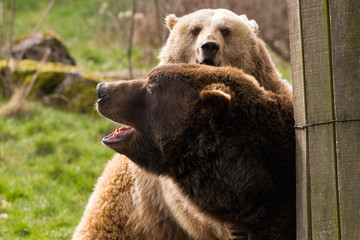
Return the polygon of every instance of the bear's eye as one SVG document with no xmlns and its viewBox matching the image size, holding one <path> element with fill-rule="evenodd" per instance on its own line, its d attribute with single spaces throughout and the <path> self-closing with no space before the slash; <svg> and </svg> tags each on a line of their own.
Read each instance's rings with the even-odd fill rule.
<svg viewBox="0 0 360 240">
<path fill-rule="evenodd" d="M 222 29 L 220 30 L 223 37 L 226 37 L 230 35 L 230 30 L 227 28 Z"/>
<path fill-rule="evenodd" d="M 201 30 L 200 28 L 195 28 L 191 30 L 191 33 L 195 36 L 199 35 L 199 34 Z"/>
</svg>

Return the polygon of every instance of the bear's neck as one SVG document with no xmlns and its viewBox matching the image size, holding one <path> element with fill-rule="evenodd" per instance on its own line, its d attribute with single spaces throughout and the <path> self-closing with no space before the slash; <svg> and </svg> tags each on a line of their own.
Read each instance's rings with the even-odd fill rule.
<svg viewBox="0 0 360 240">
<path fill-rule="evenodd" d="M 246 145 L 246 139 L 233 141 L 226 138 L 235 139 L 228 133 L 233 131 L 238 133 L 237 128 L 233 128 L 222 134 L 214 134 L 214 130 L 207 128 L 197 128 L 195 123 L 195 129 L 186 129 L 181 136 L 168 142 L 163 148 L 165 152 L 165 157 L 168 167 L 165 173 L 175 182 L 186 196 L 202 211 L 222 221 L 243 224 L 242 217 L 257 216 L 263 208 L 258 206 L 260 201 L 267 202 L 272 202 L 268 198 L 272 194 L 267 190 L 271 189 L 272 180 L 259 161 L 254 152 L 254 158 L 244 162 L 241 160 L 242 146 Z M 249 179 L 253 180 L 255 178 L 262 178 L 264 190 L 259 188 L 251 192 L 247 184 Z M 251 171 L 244 171 L 247 167 L 240 167 L 241 164 L 247 164 L 250 162 L 257 171 L 257 176 L 253 176 L 255 173 Z M 243 195 L 253 200 L 250 202 L 243 198 Z M 247 209 L 257 209 L 250 213 L 246 213 Z"/>
<path fill-rule="evenodd" d="M 158 160 L 162 158 L 162 155 L 160 150 L 154 142 L 142 136 L 137 138 L 142 139 L 138 141 L 132 141 L 131 144 L 127 144 L 118 151 L 121 154 L 123 154 L 133 161 L 136 164 L 143 169 L 149 172 L 157 174 L 161 174 L 163 172 L 163 168 L 161 164 L 158 164 Z M 138 133 L 139 135 L 142 133 Z"/>
<path fill-rule="evenodd" d="M 249 69 L 249 74 L 255 77 L 258 82 L 266 89 L 278 94 L 288 96 L 292 98 L 292 90 L 291 86 L 287 81 L 282 79 L 280 74 L 276 68 L 267 50 L 266 50 L 264 42 L 258 38 L 258 45 L 257 43 L 258 48 L 253 59 L 253 64 L 252 69 Z"/>
<path fill-rule="evenodd" d="M 246 115 L 245 109 L 249 102 L 239 104 L 238 109 L 231 122 L 213 127 L 205 125 L 200 119 L 205 119 L 195 113 L 190 129 L 183 130 L 182 134 L 173 139 L 169 139 L 162 147 L 167 168 L 165 174 L 172 178 L 183 192 L 187 196 L 203 211 L 207 212 L 221 220 L 234 223 L 245 223 L 245 218 L 261 218 L 265 207 L 271 209 L 276 207 L 262 206 L 261 203 L 274 202 L 272 198 L 277 198 L 275 186 L 289 188 L 286 180 L 289 176 L 289 164 L 293 165 L 293 154 L 287 154 L 282 152 L 294 148 L 288 145 L 294 143 L 293 128 L 292 106 L 291 101 L 282 102 L 284 97 L 273 95 L 273 101 L 267 101 L 263 102 L 256 100 L 250 108 L 255 110 L 250 115 Z M 269 166 L 279 167 L 279 176 L 285 177 L 274 178 L 269 171 Z M 281 196 L 286 200 L 290 196 Z M 245 212 L 249 209 L 253 209 L 253 212 Z M 277 151 L 278 147 L 283 151 Z"/>
</svg>

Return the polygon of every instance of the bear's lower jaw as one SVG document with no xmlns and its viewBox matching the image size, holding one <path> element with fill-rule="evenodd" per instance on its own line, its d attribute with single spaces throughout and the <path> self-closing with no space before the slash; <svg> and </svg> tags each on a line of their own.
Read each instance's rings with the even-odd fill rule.
<svg viewBox="0 0 360 240">
<path fill-rule="evenodd" d="M 124 126 L 120 128 L 116 128 L 116 130 L 112 133 L 102 139 L 102 142 L 106 145 L 113 144 L 125 141 L 135 134 L 135 129 L 129 126 Z"/>
</svg>

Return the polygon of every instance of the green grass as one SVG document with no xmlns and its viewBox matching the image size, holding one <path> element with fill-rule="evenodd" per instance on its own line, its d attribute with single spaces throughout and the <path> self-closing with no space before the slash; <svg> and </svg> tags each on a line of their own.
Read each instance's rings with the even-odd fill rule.
<svg viewBox="0 0 360 240">
<path fill-rule="evenodd" d="M 100 139 L 114 129 L 115 125 L 107 120 L 102 118 L 64 112 L 44 107 L 33 102 L 30 114 L 24 117 L 0 119 L 0 239 L 70 239 L 74 229 L 80 220 L 83 211 L 97 178 L 101 175 L 105 163 L 115 153 L 101 144 Z"/>
<path fill-rule="evenodd" d="M 278 67 L 279 72 L 281 73 L 282 77 L 283 78 L 287 80 L 291 83 L 292 83 L 292 76 L 291 67 L 289 66 L 282 66 Z"/>
</svg>

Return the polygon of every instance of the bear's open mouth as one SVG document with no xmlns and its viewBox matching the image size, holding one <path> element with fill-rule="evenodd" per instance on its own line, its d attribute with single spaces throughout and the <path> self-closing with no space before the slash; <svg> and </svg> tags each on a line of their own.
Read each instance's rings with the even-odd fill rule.
<svg viewBox="0 0 360 240">
<path fill-rule="evenodd" d="M 126 140 L 130 137 L 135 133 L 135 129 L 129 126 L 124 126 L 120 128 L 116 128 L 116 130 L 112 133 L 102 139 L 102 142 L 105 144 L 111 144 L 121 142 Z"/>
</svg>

